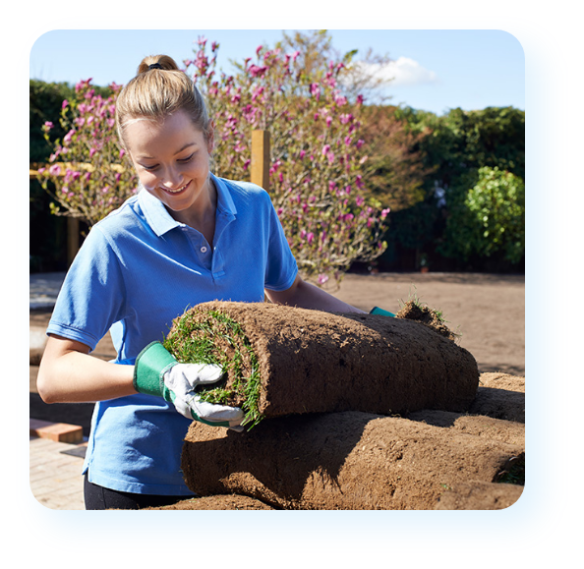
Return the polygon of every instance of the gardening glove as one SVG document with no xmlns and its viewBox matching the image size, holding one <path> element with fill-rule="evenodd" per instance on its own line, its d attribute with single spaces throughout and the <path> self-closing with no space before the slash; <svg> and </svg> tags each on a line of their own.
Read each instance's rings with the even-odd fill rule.
<svg viewBox="0 0 584 569">
<path fill-rule="evenodd" d="M 378 307 L 374 307 L 370 312 L 369 314 L 377 315 L 381 315 L 389 317 L 395 317 L 395 314 L 392 313 L 388 311 L 382 309 Z"/>
<path fill-rule="evenodd" d="M 239 432 L 243 431 L 241 424 L 244 417 L 242 410 L 237 408 L 213 404 L 201 400 L 195 390 L 198 385 L 203 385 L 217 382 L 222 378 L 223 374 L 221 367 L 213 364 L 180 364 L 164 347 L 160 342 L 152 342 L 138 356 L 135 363 L 133 385 L 138 392 L 162 397 L 167 401 L 173 403 L 177 411 L 187 418 L 195 420 L 208 425 L 227 427 Z"/>
</svg>

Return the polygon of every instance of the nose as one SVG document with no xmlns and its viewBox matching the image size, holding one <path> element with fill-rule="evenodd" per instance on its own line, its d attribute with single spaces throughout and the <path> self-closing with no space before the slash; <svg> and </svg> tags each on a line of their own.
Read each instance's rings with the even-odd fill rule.
<svg viewBox="0 0 584 569">
<path fill-rule="evenodd" d="M 163 180 L 163 184 L 167 187 L 174 190 L 178 188 L 183 185 L 184 178 L 182 173 L 176 169 L 172 167 L 168 167 L 165 172 L 165 175 Z"/>
</svg>

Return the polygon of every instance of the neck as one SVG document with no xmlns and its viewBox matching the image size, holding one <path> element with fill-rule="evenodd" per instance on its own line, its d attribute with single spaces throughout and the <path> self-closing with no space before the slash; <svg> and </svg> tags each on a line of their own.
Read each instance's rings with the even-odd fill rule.
<svg viewBox="0 0 584 569">
<path fill-rule="evenodd" d="M 174 219 L 191 227 L 203 234 L 210 245 L 213 243 L 213 239 L 215 224 L 215 216 L 218 198 L 215 186 L 210 176 L 204 189 L 190 208 L 186 210 L 174 212 L 170 212 Z"/>
</svg>

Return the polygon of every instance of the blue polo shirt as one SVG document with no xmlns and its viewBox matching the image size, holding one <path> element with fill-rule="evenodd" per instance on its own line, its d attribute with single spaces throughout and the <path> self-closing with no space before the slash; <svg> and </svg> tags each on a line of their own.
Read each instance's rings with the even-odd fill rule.
<svg viewBox="0 0 584 569">
<path fill-rule="evenodd" d="M 287 290 L 294 282 L 298 269 L 269 196 L 264 190 L 250 183 L 230 181 L 212 176 L 218 195 L 214 240 L 211 245 L 200 232 L 173 219 L 161 201 L 143 189 L 92 228 L 72 264 L 61 289 L 47 332 L 84 343 L 94 350 L 100 339 L 109 331 L 117 354 L 114 364 L 133 364 L 140 351 L 151 341 L 162 341 L 170 329 L 173 320 L 187 309 L 200 303 L 215 300 L 263 302 L 265 288 L 277 291 Z M 191 495 L 179 470 L 183 439 L 191 422 L 161 398 L 139 394 L 96 403 L 83 473 L 89 470 L 90 482 L 115 490 L 138 493 L 169 495 Z"/>
</svg>

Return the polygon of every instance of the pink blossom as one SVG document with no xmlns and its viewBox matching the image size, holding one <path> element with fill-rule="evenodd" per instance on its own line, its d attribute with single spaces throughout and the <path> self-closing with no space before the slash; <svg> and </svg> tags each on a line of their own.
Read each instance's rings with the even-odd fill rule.
<svg viewBox="0 0 584 569">
<path fill-rule="evenodd" d="M 314 238 L 314 234 L 311 232 L 310 231 L 307 235 L 306 239 L 308 244 L 310 245 L 312 242 Z"/>
<path fill-rule="evenodd" d="M 316 83 L 311 83 L 310 86 L 310 92 L 318 101 L 320 98 L 321 93 L 320 86 Z"/>
<path fill-rule="evenodd" d="M 330 126 L 332 122 L 332 116 L 331 118 L 330 116 L 326 118 L 326 123 L 327 127 L 331 127 Z"/>
<path fill-rule="evenodd" d="M 299 155 L 300 159 L 303 159 L 305 155 L 305 151 L 303 150 L 301 150 Z"/>
<path fill-rule="evenodd" d="M 258 67 L 260 66 L 254 64 L 250 66 L 249 71 L 253 77 L 257 77 L 264 74 L 268 69 L 267 66 L 263 65 L 262 67 Z"/>
<path fill-rule="evenodd" d="M 322 285 L 322 284 L 326 283 L 329 279 L 329 278 L 327 275 L 323 274 L 319 274 L 318 280 L 318 284 Z"/>
<path fill-rule="evenodd" d="M 322 152 L 322 154 L 325 155 L 330 151 L 331 146 L 327 144 L 323 147 Z"/>
<path fill-rule="evenodd" d="M 265 87 L 261 86 L 252 92 L 252 101 L 254 101 L 264 92 L 264 88 Z M 256 67 L 258 66 L 253 66 L 252 64 L 252 67 Z"/>
<path fill-rule="evenodd" d="M 362 105 L 363 103 L 363 94 L 362 96 L 361 94 L 357 96 L 356 101 L 358 105 Z"/>
<path fill-rule="evenodd" d="M 364 140 L 360 139 L 359 139 L 356 144 L 356 146 L 358 150 L 363 146 L 364 142 Z"/>
<path fill-rule="evenodd" d="M 71 140 L 73 135 L 75 134 L 75 130 L 73 129 L 72 129 L 68 131 L 63 140 L 65 144 L 69 144 Z"/>
<path fill-rule="evenodd" d="M 56 164 L 49 168 L 49 174 L 55 176 L 56 176 L 60 175 L 61 171 L 61 169 L 60 165 Z"/>
<path fill-rule="evenodd" d="M 44 124 L 45 129 L 48 130 L 52 129 L 54 126 L 54 124 L 50 121 L 46 121 Z"/>
<path fill-rule="evenodd" d="M 62 109 L 64 109 L 68 106 L 68 102 L 65 98 L 65 100 L 63 100 L 62 105 Z"/>
<path fill-rule="evenodd" d="M 356 205 L 359 207 L 361 207 L 363 204 L 365 200 L 364 199 L 362 196 L 357 196 L 356 199 Z"/>
<path fill-rule="evenodd" d="M 346 146 L 350 146 L 352 141 L 352 138 L 350 136 L 346 136 L 344 140 Z"/>
<path fill-rule="evenodd" d="M 292 56 L 292 60 L 295 61 L 296 61 L 296 60 L 300 54 L 300 51 L 295 51 L 293 55 Z"/>
<path fill-rule="evenodd" d="M 386 208 L 381 211 L 381 218 L 384 219 L 386 218 L 390 211 L 390 208 Z"/>
</svg>

